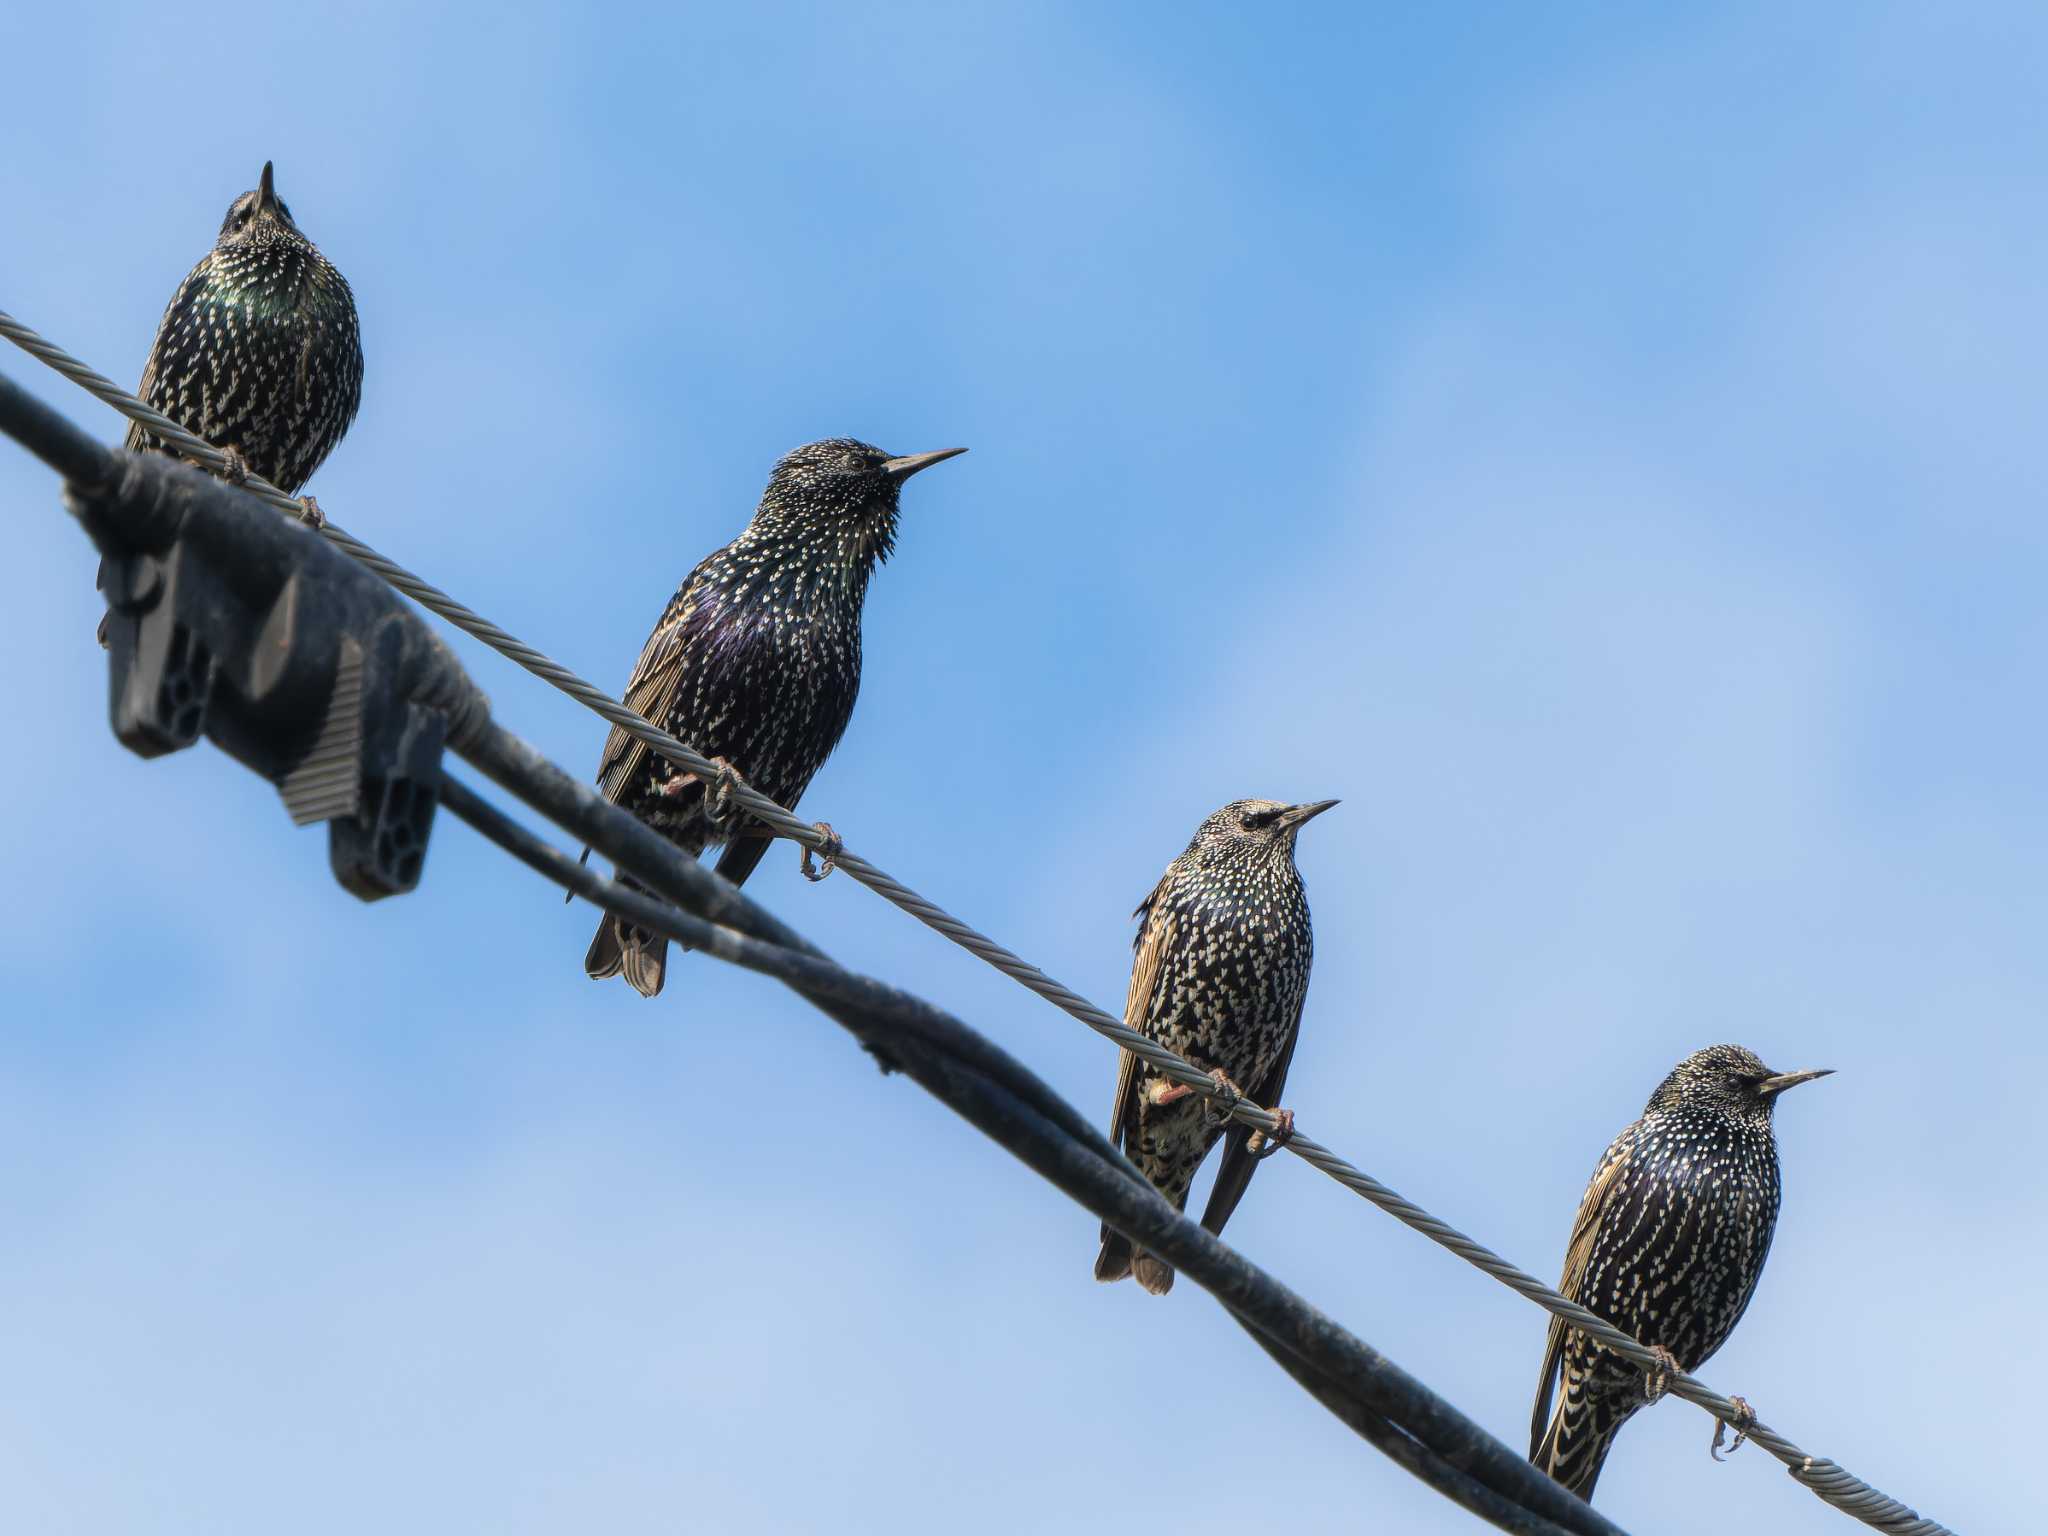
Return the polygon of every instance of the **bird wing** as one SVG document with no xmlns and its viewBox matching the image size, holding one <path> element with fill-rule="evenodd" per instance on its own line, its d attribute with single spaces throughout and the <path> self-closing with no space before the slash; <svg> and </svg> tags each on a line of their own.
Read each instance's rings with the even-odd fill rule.
<svg viewBox="0 0 2048 1536">
<path fill-rule="evenodd" d="M 149 345 L 149 360 L 142 365 L 142 382 L 135 386 L 135 397 L 167 416 L 172 416 L 171 402 L 156 400 L 156 377 L 163 369 L 164 353 L 175 344 L 171 334 L 171 320 L 184 306 L 189 295 L 203 284 L 207 264 L 204 260 L 190 271 L 164 308 L 164 316 L 156 325 L 156 335 Z M 130 421 L 128 425 L 128 435 L 120 445 L 131 453 L 140 453 L 149 446 L 149 434 L 143 430 L 141 421 Z"/>
<path fill-rule="evenodd" d="M 1223 1158 L 1202 1217 L 1202 1226 L 1218 1236 L 1246 1190 L 1258 1163 L 1249 1146 L 1252 1128 L 1241 1123 L 1233 1123 L 1227 1132 Z M 1247 1091 L 1254 1103 L 1270 1109 L 1280 1101 L 1299 1034 L 1300 1014 L 1299 1008 L 1286 1034 L 1284 1046 L 1271 1070 Z"/>
<path fill-rule="evenodd" d="M 1165 876 L 1132 914 L 1141 922 L 1134 943 L 1134 960 L 1123 1021 L 1129 1029 L 1142 1032 L 1149 1013 L 1162 959 L 1171 943 L 1176 926 L 1170 915 L 1160 910 L 1160 899 L 1168 880 Z M 1121 1052 L 1109 1137 L 1113 1146 L 1126 1149 L 1135 1144 L 1138 1116 L 1137 1090 L 1140 1073 L 1140 1059 L 1127 1049 Z"/>
<path fill-rule="evenodd" d="M 150 404 L 158 369 L 158 351 L 153 347 L 137 390 L 137 397 Z M 138 453 L 147 448 L 147 435 L 140 423 L 131 421 L 122 446 L 127 453 Z"/>
<path fill-rule="evenodd" d="M 1586 1304 L 1581 1292 L 1599 1231 L 1620 1189 L 1625 1186 L 1621 1176 L 1629 1164 L 1635 1129 L 1633 1125 L 1610 1145 L 1586 1190 L 1573 1229 L 1558 1290 L 1569 1299 Z M 1562 1368 L 1567 1329 L 1564 1319 L 1551 1317 L 1538 1392 L 1532 1416 L 1532 1458 L 1537 1454 L 1549 1419 L 1552 1394 Z"/>
<path fill-rule="evenodd" d="M 624 693 L 624 703 L 650 721 L 660 726 L 675 706 L 684 668 L 685 654 L 683 631 L 696 606 L 697 571 L 677 592 L 647 640 Z M 648 744 L 619 726 L 614 726 L 607 737 L 596 778 L 607 800 L 616 803 L 648 755 Z"/>
</svg>

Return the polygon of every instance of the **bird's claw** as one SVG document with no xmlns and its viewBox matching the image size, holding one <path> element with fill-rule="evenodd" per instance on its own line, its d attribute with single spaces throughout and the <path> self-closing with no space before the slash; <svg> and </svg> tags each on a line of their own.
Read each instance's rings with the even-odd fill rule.
<svg viewBox="0 0 2048 1536">
<path fill-rule="evenodd" d="M 221 450 L 223 462 L 218 476 L 230 485 L 240 486 L 246 484 L 251 474 L 251 468 L 245 456 L 236 448 L 228 447 Z"/>
<path fill-rule="evenodd" d="M 302 523 L 310 529 L 317 532 L 326 526 L 326 519 L 324 513 L 313 496 L 307 495 L 299 499 L 299 517 Z"/>
<path fill-rule="evenodd" d="M 813 883 L 822 882 L 834 871 L 838 857 L 844 851 L 843 845 L 829 823 L 821 821 L 812 824 L 824 839 L 817 852 L 821 860 L 817 867 L 813 867 L 813 850 L 807 845 L 801 846 L 800 870 L 804 877 Z"/>
<path fill-rule="evenodd" d="M 1749 1432 L 1757 1423 L 1757 1416 L 1745 1399 L 1739 1396 L 1733 1396 L 1729 1399 L 1737 1412 L 1728 1420 L 1716 1419 L 1713 1437 L 1710 1447 L 1710 1455 L 1718 1462 L 1733 1454 L 1746 1441 Z M 1729 1444 L 1725 1456 L 1722 1449 L 1724 1432 L 1733 1429 L 1734 1440 Z"/>
<path fill-rule="evenodd" d="M 1648 1402 L 1654 1404 L 1668 1391 L 1671 1376 L 1683 1373 L 1683 1367 L 1669 1349 L 1661 1345 L 1650 1346 L 1656 1363 L 1646 1371 Z"/>
<path fill-rule="evenodd" d="M 1209 1075 L 1218 1085 L 1220 1092 L 1204 1101 L 1204 1118 L 1216 1124 L 1227 1124 L 1237 1104 L 1243 1100 L 1245 1095 L 1223 1068 L 1211 1069 Z"/>
<path fill-rule="evenodd" d="M 737 789 L 744 784 L 743 778 L 729 761 L 722 757 L 712 757 L 710 761 L 716 771 L 714 777 L 707 786 L 705 801 L 705 817 L 714 828 L 724 828 L 733 816 L 733 798 Z"/>
<path fill-rule="evenodd" d="M 1220 1119 L 1227 1121 L 1230 1111 L 1243 1096 L 1233 1081 L 1222 1068 L 1212 1069 L 1208 1074 L 1222 1089 L 1220 1112 L 1215 1102 L 1205 1098 L 1203 1107 L 1205 1116 L 1220 1115 Z M 1184 1082 L 1164 1082 L 1163 1077 L 1151 1081 L 1144 1094 L 1145 1100 L 1155 1107 L 1168 1106 L 1196 1092 L 1193 1086 Z"/>
<path fill-rule="evenodd" d="M 1254 1161 L 1262 1161 L 1280 1151 L 1293 1139 L 1295 1132 L 1295 1117 L 1291 1110 L 1275 1106 L 1272 1112 L 1278 1124 L 1270 1134 L 1262 1129 L 1254 1129 L 1246 1144 L 1248 1152 Z"/>
</svg>

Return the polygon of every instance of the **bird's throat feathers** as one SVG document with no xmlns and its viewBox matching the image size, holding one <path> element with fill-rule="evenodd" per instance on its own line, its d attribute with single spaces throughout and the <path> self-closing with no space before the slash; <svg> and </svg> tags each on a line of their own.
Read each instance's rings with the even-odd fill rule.
<svg viewBox="0 0 2048 1536">
<path fill-rule="evenodd" d="M 863 602 L 874 569 L 893 553 L 898 517 L 894 505 L 827 517 L 791 509 L 763 507 L 728 551 L 729 589 L 770 593 L 800 608 Z"/>
<path fill-rule="evenodd" d="M 351 302 L 344 282 L 309 246 L 279 239 L 260 247 L 234 247 L 209 257 L 206 290 L 214 305 L 234 307 L 258 318 L 319 312 L 330 305 L 338 307 Z"/>
</svg>

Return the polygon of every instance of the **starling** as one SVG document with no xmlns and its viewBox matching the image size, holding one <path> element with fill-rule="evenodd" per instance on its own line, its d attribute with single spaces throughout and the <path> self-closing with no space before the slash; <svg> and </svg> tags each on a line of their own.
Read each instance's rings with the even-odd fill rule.
<svg viewBox="0 0 2048 1536">
<path fill-rule="evenodd" d="M 1779 1093 L 1830 1072 L 1831 1068 L 1775 1074 L 1746 1048 L 1725 1044 L 1700 1050 L 1679 1063 L 1652 1095 L 1642 1117 L 1616 1137 L 1598 1165 L 1578 1212 L 1558 1290 L 1659 1353 L 1661 1367 L 1649 1373 L 1553 1318 L 1532 1418 L 1532 1463 L 1588 1501 L 1614 1437 L 1630 1416 L 1661 1393 L 1668 1370 L 1696 1371 L 1724 1343 L 1744 1313 L 1762 1272 L 1780 1205 L 1780 1177 L 1771 1116 Z"/>
<path fill-rule="evenodd" d="M 865 443 L 841 438 L 807 444 L 779 460 L 751 521 L 738 537 L 700 562 L 672 597 L 643 649 L 623 697 L 631 707 L 779 804 L 793 807 L 838 743 L 850 720 L 861 678 L 861 618 L 869 579 L 893 549 L 902 483 L 912 474 L 965 451 L 958 448 L 897 457 Z M 596 779 L 604 795 L 693 855 L 723 843 L 716 873 L 738 886 L 751 874 L 771 841 L 765 829 L 735 817 L 720 782 L 706 786 L 616 727 L 606 741 Z M 595 980 L 620 974 L 645 997 L 662 989 L 667 940 L 607 914 L 588 951 L 585 971 Z"/>
<path fill-rule="evenodd" d="M 1337 803 L 1333 800 L 1296 805 L 1242 799 L 1211 814 L 1133 915 L 1140 921 L 1124 1022 L 1261 1105 L 1272 1107 L 1282 1093 L 1298 1032 L 1312 961 L 1311 917 L 1293 853 L 1300 826 Z M 1225 1129 L 1193 1090 L 1156 1072 L 1122 1051 L 1109 1137 L 1177 1208 L 1184 1209 L 1194 1175 Z M 1258 1161 L 1286 1139 L 1293 1116 L 1278 1109 L 1283 1128 L 1273 1142 L 1243 1124 L 1230 1123 L 1224 1157 L 1202 1219 L 1203 1227 L 1218 1235 L 1244 1193 Z M 1174 1282 L 1171 1267 L 1104 1224 L 1095 1272 L 1097 1280 L 1114 1281 L 1133 1274 L 1148 1293 L 1164 1294 Z"/>
<path fill-rule="evenodd" d="M 162 317 L 138 390 L 142 400 L 229 456 L 229 479 L 253 472 L 293 496 L 341 439 L 359 408 L 363 366 L 355 305 L 347 282 L 301 232 L 274 188 L 272 164 L 264 164 L 258 188 L 238 196 L 228 211 L 213 249 L 186 276 Z M 130 451 L 173 452 L 138 424 L 131 425 L 124 446 Z"/>
</svg>

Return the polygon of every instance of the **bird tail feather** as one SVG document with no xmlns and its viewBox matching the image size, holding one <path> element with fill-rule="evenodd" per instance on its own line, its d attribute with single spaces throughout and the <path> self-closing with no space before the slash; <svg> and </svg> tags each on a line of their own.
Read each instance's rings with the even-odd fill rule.
<svg viewBox="0 0 2048 1536">
<path fill-rule="evenodd" d="M 1165 1294 L 1173 1284 L 1174 1270 L 1155 1256 L 1136 1247 L 1128 1238 L 1105 1224 L 1102 1229 L 1101 1245 L 1094 1271 L 1097 1281 L 1112 1282 L 1134 1275 L 1145 1290 L 1154 1295 Z"/>
<path fill-rule="evenodd" d="M 1133 1247 L 1127 1238 L 1105 1225 L 1102 1230 L 1101 1245 L 1094 1271 L 1096 1280 L 1104 1282 L 1115 1282 L 1128 1277 L 1132 1272 Z"/>
<path fill-rule="evenodd" d="M 1132 1262 L 1132 1272 L 1140 1285 L 1150 1294 L 1163 1295 L 1170 1291 L 1174 1282 L 1175 1273 L 1171 1266 L 1151 1253 L 1140 1251 L 1134 1255 Z"/>
<path fill-rule="evenodd" d="M 621 974 L 642 996 L 652 998 L 662 990 L 668 941 L 608 913 L 602 919 L 586 955 L 586 974 L 593 979 L 606 979 Z"/>
<path fill-rule="evenodd" d="M 1561 1392 L 1559 1404 L 1532 1459 L 1533 1464 L 1578 1497 L 1589 1502 L 1621 1423 L 1599 1424 L 1592 1405 L 1581 1400 L 1575 1407 L 1568 1392 Z"/>
</svg>

